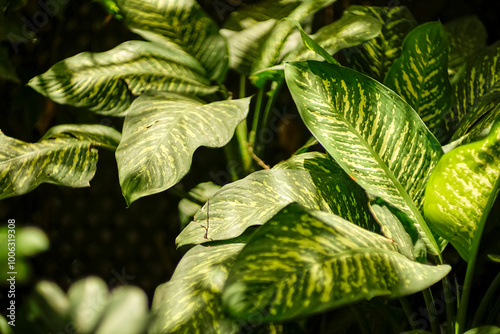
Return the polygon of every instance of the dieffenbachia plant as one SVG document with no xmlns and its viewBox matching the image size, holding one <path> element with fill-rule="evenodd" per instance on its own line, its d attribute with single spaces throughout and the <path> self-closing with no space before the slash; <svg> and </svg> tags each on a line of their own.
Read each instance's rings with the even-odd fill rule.
<svg viewBox="0 0 500 334">
<path fill-rule="evenodd" d="M 120 185 L 128 205 L 142 197 L 170 189 L 190 170 L 193 153 L 199 146 L 226 147 L 227 158 L 242 167 L 230 171 L 234 182 L 221 186 L 202 182 L 179 204 L 184 228 L 175 241 L 187 250 L 170 281 L 158 287 L 153 300 L 150 333 L 286 333 L 304 329 L 308 318 L 328 311 L 350 307 L 360 329 L 376 331 L 363 321 L 357 310 L 371 304 L 398 307 L 392 299 L 398 298 L 409 322 L 385 312 L 379 332 L 394 332 L 410 326 L 418 331 L 407 296 L 422 291 L 430 316 L 432 332 L 438 334 L 440 325 L 430 287 L 442 280 L 447 310 L 444 331 L 455 334 L 480 325 L 484 310 L 493 300 L 485 298 L 471 324 L 466 310 L 482 231 L 498 191 L 499 129 L 497 43 L 484 50 L 484 41 L 475 42 L 472 34 L 485 30 L 475 16 L 446 24 L 431 22 L 419 25 L 406 7 L 350 6 L 338 20 L 309 35 L 313 15 L 336 1 L 262 0 L 232 12 L 221 30 L 194 0 L 104 0 L 105 7 L 145 40 L 127 42 L 103 53 L 82 53 L 62 61 L 29 82 L 30 87 L 59 103 L 83 107 L 100 114 L 125 117 L 122 133 L 99 125 L 69 125 L 52 128 L 38 143 L 26 143 L 2 134 L 0 155 L 2 198 L 22 194 L 45 182 L 76 187 L 87 185 L 96 170 L 97 148 L 116 150 Z M 284 87 L 288 88 L 302 120 L 314 138 L 295 155 L 270 168 L 258 157 L 266 150 L 255 134 L 269 124 L 271 110 Z M 456 320 L 447 273 L 452 269 L 443 260 L 442 252 L 449 242 L 469 264 Z M 76 306 L 63 314 L 85 330 L 99 326 L 94 312 L 91 325 L 81 320 L 78 300 L 87 298 L 86 292 L 101 291 L 100 283 L 89 281 L 70 291 Z M 238 98 L 233 98 L 224 84 L 228 70 L 241 76 Z M 252 102 L 246 93 L 248 80 L 258 91 Z M 498 329 L 481 327 L 471 332 L 494 333 Z M 315 142 L 324 147 L 322 152 L 309 151 Z M 245 121 L 251 115 L 251 127 Z"/>
</svg>

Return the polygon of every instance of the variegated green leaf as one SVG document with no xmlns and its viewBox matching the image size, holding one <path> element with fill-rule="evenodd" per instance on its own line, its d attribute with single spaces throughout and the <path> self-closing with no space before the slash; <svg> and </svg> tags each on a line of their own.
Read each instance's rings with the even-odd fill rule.
<svg viewBox="0 0 500 334">
<path fill-rule="evenodd" d="M 497 120 L 493 126 L 489 135 L 484 139 L 455 148 L 443 156 L 434 170 L 429 180 L 425 194 L 424 213 L 429 224 L 454 246 L 465 261 L 469 261 L 477 249 L 484 225 L 489 212 L 499 191 L 500 179 L 500 120 Z"/>
<path fill-rule="evenodd" d="M 358 45 L 376 37 L 381 33 L 382 25 L 376 18 L 366 15 L 353 15 L 346 12 L 340 19 L 319 29 L 311 38 L 331 55 L 334 55 L 342 49 Z M 324 59 L 315 52 L 300 45 L 296 50 L 292 52 L 285 57 L 285 61 L 322 60 Z"/>
<path fill-rule="evenodd" d="M 350 6 L 344 15 L 368 15 L 377 19 L 382 25 L 381 33 L 375 38 L 360 45 L 345 50 L 344 54 L 350 66 L 351 67 L 376 79 L 381 82 L 384 80 L 386 73 L 394 61 L 399 57 L 404 38 L 411 30 L 417 26 L 416 21 L 408 9 L 404 6 L 387 8 L 383 7 Z"/>
<path fill-rule="evenodd" d="M 60 125 L 52 128 L 36 143 L 27 143 L 5 135 L 0 130 L 0 199 L 23 194 L 32 190 L 42 183 L 51 183 L 59 185 L 74 187 L 86 187 L 95 174 L 98 157 L 98 147 L 114 150 L 120 141 L 120 133 L 113 129 L 102 125 Z"/>
<path fill-rule="evenodd" d="M 350 69 L 334 65 L 312 61 L 285 64 L 285 75 L 287 83 L 300 114 L 305 124 L 322 145 L 347 173 L 353 176 L 362 187 L 372 194 L 380 197 L 404 212 L 412 221 L 432 253 L 439 254 L 439 248 L 420 212 L 425 186 L 432 170 L 441 156 L 441 146 L 412 108 L 391 90 L 371 78 Z"/>
<path fill-rule="evenodd" d="M 262 47 L 261 51 L 258 58 L 253 63 L 251 73 L 273 66 L 278 59 L 284 45 L 287 39 L 295 28 L 291 22 L 287 21 L 279 21 L 269 35 Z M 305 0 L 286 17 L 300 22 L 316 12 L 322 8 L 334 3 L 337 0 Z"/>
<path fill-rule="evenodd" d="M 443 278 L 451 270 L 449 266 L 428 266 L 411 261 L 397 252 L 395 245 L 388 239 L 377 234 L 367 231 L 332 214 L 306 209 L 296 204 L 292 204 L 280 212 L 258 230 L 239 254 L 229 273 L 223 293 L 223 300 L 231 315 L 245 319 L 253 319 L 257 317 L 265 321 L 278 321 L 311 314 L 377 296 L 397 297 L 414 293 L 430 286 Z"/>
<path fill-rule="evenodd" d="M 196 60 L 181 50 L 174 48 L 168 48 L 154 43 L 139 41 L 128 41 L 111 50 L 101 53 L 91 53 L 85 52 L 59 62 L 46 72 L 30 80 L 28 85 L 40 93 L 59 103 L 88 108 L 96 113 L 114 115 L 123 115 L 136 96 L 140 95 L 147 90 L 159 90 L 200 95 L 211 94 L 219 89 L 214 86 L 210 86 L 205 71 Z"/>
<path fill-rule="evenodd" d="M 392 65 L 383 83 L 399 94 L 421 117 L 431 131 L 442 141 L 447 137 L 444 121 L 445 114 L 449 112 L 452 104 L 452 92 L 448 77 L 448 61 L 449 43 L 442 25 L 438 22 L 428 22 L 417 27 L 407 35 L 403 43 L 401 56 Z"/>
<path fill-rule="evenodd" d="M 476 15 L 467 15 L 448 22 L 444 25 L 445 30 L 448 35 L 450 44 L 450 49 L 448 65 L 450 78 L 453 82 L 459 79 L 462 71 L 465 67 L 470 58 L 474 56 L 476 52 L 480 51 L 486 47 L 487 35 L 486 29 L 483 24 Z"/>
<path fill-rule="evenodd" d="M 173 48 L 180 48 L 197 60 L 206 73 L 208 79 L 221 82 L 226 72 L 228 65 L 228 58 L 226 42 L 219 33 L 219 29 L 215 22 L 208 16 L 204 12 L 195 0 L 115 0 L 127 26 L 146 39 Z"/>
<path fill-rule="evenodd" d="M 238 333 L 238 321 L 225 315 L 221 298 L 221 292 L 227 277 L 229 268 L 244 244 L 228 244 L 224 245 L 206 247 L 202 246 L 196 246 L 186 253 L 178 265 L 170 281 L 160 286 L 156 289 L 153 301 L 152 311 L 156 316 L 155 320 L 149 329 L 150 333 L 184 333 L 188 334 L 195 333 Z"/>
<path fill-rule="evenodd" d="M 250 226 L 263 224 L 284 207 L 292 202 L 296 202 L 308 208 L 330 212 L 341 215 L 348 220 L 372 230 L 377 230 L 377 224 L 371 215 L 367 206 L 368 200 L 363 190 L 353 181 L 330 159 L 322 154 L 314 153 L 306 153 L 281 164 L 270 170 L 264 170 L 253 173 L 245 178 L 222 187 L 195 216 L 195 221 L 191 222 L 180 234 L 176 240 L 177 246 L 207 242 L 211 240 L 218 240 L 231 239 L 240 235 Z M 207 212 L 209 220 L 208 239 L 205 239 Z"/>
<path fill-rule="evenodd" d="M 236 127 L 247 116 L 250 98 L 214 102 L 209 104 L 205 104 L 199 100 L 192 97 L 175 94 L 156 92 L 151 92 L 140 97 L 132 104 L 124 122 L 123 137 L 116 152 L 121 189 L 127 203 L 130 204 L 139 198 L 163 191 L 176 184 L 190 170 L 192 155 L 199 146 L 216 147 L 221 147 L 227 144 L 232 137 Z"/>
<path fill-rule="evenodd" d="M 481 97 L 490 92 L 496 86 L 500 85 L 500 40 L 479 53 L 468 63 L 464 77 L 458 83 L 454 89 L 454 104 L 447 120 L 448 128 L 453 132 L 460 127 L 466 128 L 453 135 L 452 140 L 456 140 L 469 128 L 471 120 L 466 121 L 468 125 L 462 125 L 462 121 L 467 118 L 468 114 L 474 113 L 477 120 L 482 116 L 480 112 L 475 112 Z M 489 111 L 482 109 L 483 113 Z"/>
</svg>

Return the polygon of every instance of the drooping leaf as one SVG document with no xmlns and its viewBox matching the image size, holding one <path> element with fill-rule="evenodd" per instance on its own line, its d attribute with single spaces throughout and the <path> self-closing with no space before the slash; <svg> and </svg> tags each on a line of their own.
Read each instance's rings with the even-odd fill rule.
<svg viewBox="0 0 500 334">
<path fill-rule="evenodd" d="M 477 54 L 467 65 L 464 77 L 459 81 L 454 89 L 454 104 L 447 120 L 448 127 L 452 133 L 460 127 L 462 127 L 462 122 L 469 114 L 474 113 L 477 120 L 483 115 L 473 111 L 477 107 L 481 97 L 490 92 L 494 87 L 499 85 L 500 79 L 500 40 Z M 458 133 L 453 135 L 452 141 L 459 138 L 464 131 L 462 130 Z M 483 113 L 489 111 L 483 109 Z"/>
<path fill-rule="evenodd" d="M 114 150 L 120 141 L 120 133 L 113 129 L 102 125 L 60 125 L 52 128 L 36 143 L 27 143 L 5 135 L 0 130 L 0 199 L 23 194 L 32 190 L 42 183 L 51 183 L 59 185 L 74 187 L 86 187 L 95 174 L 98 157 L 98 147 Z"/>
<path fill-rule="evenodd" d="M 159 44 L 140 41 L 128 41 L 109 51 L 100 53 L 92 53 L 84 52 L 59 62 L 46 72 L 30 80 L 29 85 L 38 92 L 61 104 L 69 104 L 80 107 L 85 107 L 97 113 L 111 115 L 123 115 L 136 96 L 140 95 L 147 90 L 163 90 L 173 92 L 203 95 L 215 92 L 218 88 L 209 84 L 205 71 L 196 60 L 183 51 L 173 47 L 165 47 Z"/>
<path fill-rule="evenodd" d="M 447 137 L 444 120 L 452 105 L 452 90 L 448 78 L 448 57 L 449 45 L 447 37 L 442 25 L 438 22 L 428 22 L 417 27 L 407 35 L 403 43 L 401 55 L 392 65 L 383 83 L 399 94 L 408 104 L 414 108 L 431 131 L 442 141 Z"/>
<path fill-rule="evenodd" d="M 348 62 L 350 67 L 374 78 L 381 82 L 384 80 L 386 73 L 394 61 L 400 56 L 401 48 L 404 38 L 411 30 L 417 26 L 417 22 L 409 11 L 405 6 L 388 8 L 384 7 L 354 6 L 350 6 L 344 15 L 368 15 L 377 19 L 382 25 L 381 33 L 375 38 L 360 45 L 344 50 L 344 54 Z"/>
<path fill-rule="evenodd" d="M 450 49 L 448 65 L 450 78 L 454 81 L 458 80 L 462 71 L 469 59 L 473 57 L 475 53 L 485 48 L 486 47 L 487 35 L 486 29 L 483 24 L 476 15 L 467 15 L 453 20 L 445 24 L 444 28 L 449 37 Z"/>
<path fill-rule="evenodd" d="M 195 333 L 238 333 L 238 321 L 227 316 L 224 312 L 221 297 L 221 292 L 227 277 L 228 270 L 234 261 L 237 255 L 242 248 L 244 244 L 229 244 L 223 245 L 206 247 L 202 246 L 196 246 L 186 253 L 178 265 L 170 281 L 157 287 L 153 300 L 152 311 L 157 317 L 149 329 L 153 333 L 184 333 L 188 334 Z"/>
<path fill-rule="evenodd" d="M 207 242 L 204 236 L 207 217 L 207 209 L 209 209 L 209 222 L 208 237 L 212 240 L 232 239 L 240 235 L 250 226 L 263 224 L 284 207 L 292 202 L 296 202 L 308 208 L 330 212 L 341 215 L 348 220 L 372 230 L 376 230 L 376 224 L 367 207 L 368 200 L 363 190 L 358 186 L 333 162 L 326 156 L 316 153 L 308 153 L 296 157 L 269 170 L 264 170 L 253 173 L 241 180 L 232 183 L 225 186 L 210 199 L 209 208 L 206 204 L 195 216 L 195 221 L 191 222 L 179 235 L 176 240 L 177 246 Z"/>
<path fill-rule="evenodd" d="M 139 97 L 132 105 L 125 119 L 122 139 L 116 153 L 119 172 L 120 183 L 124 197 L 129 205 L 136 200 L 142 197 L 163 191 L 174 185 L 189 171 L 193 153 L 199 146 L 214 147 L 221 147 L 227 144 L 233 135 L 236 127 L 247 116 L 250 98 L 214 102 L 209 104 L 204 104 L 199 100 L 191 97 L 175 94 L 152 92 Z"/>
<path fill-rule="evenodd" d="M 451 270 L 449 266 L 428 266 L 411 261 L 399 253 L 393 243 L 386 238 L 358 227 L 333 214 L 306 209 L 296 204 L 292 204 L 280 212 L 258 230 L 239 254 L 230 270 L 223 294 L 223 300 L 231 315 L 245 319 L 250 319 L 258 317 L 264 321 L 278 321 L 311 314 L 377 296 L 397 297 L 414 293 L 430 286 L 443 278 Z"/>
<path fill-rule="evenodd" d="M 429 224 L 454 246 L 465 261 L 469 261 L 471 257 L 477 250 L 486 219 L 493 203 L 498 194 L 500 182 L 500 120 L 497 120 L 493 126 L 489 135 L 482 140 L 458 147 L 445 154 L 435 168 L 428 182 L 425 194 L 424 213 Z"/>
<path fill-rule="evenodd" d="M 173 48 L 177 46 L 196 59 L 205 71 L 208 79 L 221 82 L 226 72 L 228 65 L 228 58 L 226 42 L 219 33 L 219 29 L 214 21 L 206 15 L 195 0 L 115 0 L 118 6 L 126 24 L 133 31 L 148 40 Z"/>
<path fill-rule="evenodd" d="M 279 21 L 271 32 L 263 45 L 258 58 L 253 63 L 251 71 L 252 73 L 275 65 L 286 41 L 295 28 L 293 24 L 289 21 Z M 334 3 L 337 0 L 305 0 L 286 17 L 300 22 L 302 21 L 322 8 Z"/>
<path fill-rule="evenodd" d="M 488 256 L 492 261 L 500 263 L 500 255 L 498 255 L 488 254 Z"/>
<path fill-rule="evenodd" d="M 372 194 L 380 197 L 405 213 L 413 222 L 432 254 L 440 252 L 437 243 L 420 212 L 425 186 L 432 170 L 441 156 L 441 146 L 412 108 L 395 93 L 373 79 L 353 70 L 334 65 L 312 61 L 285 64 L 286 81 L 299 112 L 305 124 L 322 145 L 347 173 L 353 176 L 362 187 Z"/>
</svg>

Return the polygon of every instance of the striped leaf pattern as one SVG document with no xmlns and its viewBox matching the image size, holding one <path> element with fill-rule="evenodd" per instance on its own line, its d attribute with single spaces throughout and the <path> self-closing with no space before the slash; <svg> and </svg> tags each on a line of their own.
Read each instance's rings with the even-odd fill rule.
<svg viewBox="0 0 500 334">
<path fill-rule="evenodd" d="M 120 141 L 120 133 L 113 129 L 102 125 L 60 125 L 52 128 L 36 143 L 27 143 L 5 135 L 0 130 L 0 199 L 19 195 L 29 192 L 42 183 L 51 183 L 59 185 L 74 187 L 87 187 L 95 174 L 98 157 L 98 147 L 114 150 Z"/>
<path fill-rule="evenodd" d="M 245 319 L 261 319 L 265 321 L 278 321 L 311 314 L 377 296 L 398 297 L 414 293 L 430 286 L 443 278 L 451 270 L 449 266 L 428 266 L 411 261 L 397 252 L 395 245 L 387 238 L 365 230 L 332 214 L 306 209 L 296 204 L 291 204 L 259 229 L 241 251 L 230 270 L 222 297 L 231 315 Z"/>
<path fill-rule="evenodd" d="M 88 108 L 96 113 L 108 115 L 123 115 L 136 96 L 147 90 L 166 90 L 174 92 L 187 93 L 202 95 L 211 94 L 219 89 L 211 85 L 205 77 L 204 70 L 195 59 L 182 51 L 174 48 L 167 48 L 158 44 L 140 41 L 128 41 L 111 50 L 101 53 L 91 53 L 85 52 L 59 62 L 46 72 L 30 80 L 28 85 L 40 93 L 59 103 Z"/>
<path fill-rule="evenodd" d="M 477 249 L 484 225 L 488 214 L 499 191 L 500 179 L 500 118 L 494 124 L 488 136 L 482 140 L 467 144 L 454 149 L 444 155 L 439 162 L 429 180 L 425 194 L 424 214 L 429 224 L 454 246 L 465 261 L 469 261 L 472 255 Z"/>
<path fill-rule="evenodd" d="M 286 81 L 304 123 L 328 152 L 348 174 L 352 175 L 362 187 L 372 194 L 380 197 L 404 212 L 413 222 L 431 252 L 436 255 L 440 249 L 420 212 L 425 186 L 432 170 L 441 156 L 441 146 L 412 108 L 391 90 L 374 80 L 356 71 L 335 65 L 312 61 L 285 64 Z"/>
<path fill-rule="evenodd" d="M 377 19 L 382 25 L 381 33 L 375 38 L 360 45 L 344 50 L 344 54 L 350 67 L 368 75 L 382 82 L 387 72 L 394 61 L 400 56 L 402 43 L 405 37 L 411 30 L 417 26 L 417 22 L 405 6 L 388 8 L 382 7 L 356 6 L 350 6 L 344 15 L 368 15 Z"/>
<path fill-rule="evenodd" d="M 474 113 L 477 121 L 484 114 L 474 112 L 481 97 L 500 85 L 500 41 L 495 43 L 476 55 L 476 57 L 468 64 L 464 77 L 459 81 L 454 90 L 454 104 L 447 120 L 450 131 L 456 131 L 459 127 L 468 129 L 471 122 L 474 123 L 472 119 L 467 120 L 465 126 L 461 123 L 469 114 Z M 458 139 L 466 130 L 462 129 L 452 136 L 452 140 Z M 487 110 L 482 111 L 487 113 Z"/>
<path fill-rule="evenodd" d="M 219 29 L 215 22 L 205 14 L 195 0 L 115 0 L 118 6 L 127 26 L 146 39 L 160 44 L 167 45 L 171 48 L 179 47 L 197 60 L 205 70 L 208 79 L 221 82 L 228 67 L 228 60 L 227 47 L 224 39 L 219 33 Z"/>
<path fill-rule="evenodd" d="M 367 209 L 368 200 L 364 191 L 351 180 L 338 166 L 325 156 L 317 153 L 307 153 L 296 157 L 269 170 L 264 170 L 253 173 L 245 178 L 222 187 L 195 216 L 195 220 L 188 225 L 179 235 L 176 240 L 177 245 L 196 244 L 214 240 L 232 239 L 240 235 L 250 226 L 263 224 L 288 204 L 296 202 L 308 208 L 330 212 L 341 215 L 348 220 L 372 230 L 377 230 L 377 224 Z M 209 239 L 205 239 L 207 210 L 209 215 L 209 227 L 207 235 Z"/>
<path fill-rule="evenodd" d="M 152 92 L 143 95 L 134 101 L 129 110 L 124 122 L 123 137 L 116 152 L 121 189 L 128 205 L 139 198 L 166 190 L 177 183 L 190 170 L 192 155 L 199 146 L 216 147 L 221 147 L 227 144 L 233 135 L 236 126 L 247 116 L 250 98 L 235 100 L 220 101 L 206 104 L 195 98 L 176 94 Z"/>
<path fill-rule="evenodd" d="M 152 310 L 157 316 L 155 320 L 148 330 L 152 333 L 184 333 L 188 334 L 195 333 L 238 333 L 238 321 L 230 318 L 225 315 L 222 303 L 221 294 L 229 269 L 244 244 L 228 244 L 208 247 L 197 246 L 188 251 L 178 265 L 170 281 L 160 286 L 156 289 L 153 301 Z"/>
<path fill-rule="evenodd" d="M 403 43 L 401 56 L 392 65 L 383 83 L 399 94 L 421 117 L 428 127 L 440 140 L 444 141 L 447 137 L 445 129 L 444 117 L 450 110 L 452 103 L 452 92 L 448 77 L 448 61 L 449 43 L 443 27 L 439 22 L 428 22 L 417 27 L 407 35 Z"/>
</svg>

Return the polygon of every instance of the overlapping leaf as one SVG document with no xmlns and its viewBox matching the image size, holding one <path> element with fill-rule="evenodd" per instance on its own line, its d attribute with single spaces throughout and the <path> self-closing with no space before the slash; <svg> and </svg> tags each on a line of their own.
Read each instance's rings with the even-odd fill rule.
<svg viewBox="0 0 500 334">
<path fill-rule="evenodd" d="M 439 248 L 432 234 L 420 213 L 424 189 L 429 176 L 441 155 L 441 146 L 412 108 L 391 90 L 374 80 L 360 73 L 344 67 L 312 61 L 285 64 L 285 75 L 287 83 L 300 114 L 307 127 L 344 170 L 355 178 L 359 184 L 369 192 L 384 199 L 405 213 L 413 222 L 431 252 L 435 254 L 439 252 Z"/>
<path fill-rule="evenodd" d="M 208 79 L 220 82 L 223 78 L 227 69 L 228 63 L 227 46 L 215 22 L 205 14 L 195 0 L 115 0 L 118 6 L 127 26 L 146 39 L 163 45 L 167 44 L 170 48 L 179 47 L 198 61 L 205 70 Z"/>
<path fill-rule="evenodd" d="M 42 183 L 50 183 L 73 187 L 86 187 L 95 174 L 98 156 L 97 146 L 113 150 L 117 147 L 120 140 L 120 133 L 113 129 L 102 125 L 61 125 L 52 128 L 36 143 L 27 143 L 5 135 L 0 130 L 0 199 L 23 194 L 32 190 Z"/>
<path fill-rule="evenodd" d="M 85 52 L 59 62 L 46 72 L 32 79 L 29 84 L 33 89 L 59 103 L 88 108 L 93 111 L 101 114 L 118 115 L 123 114 L 133 101 L 135 97 L 147 90 L 164 90 L 174 92 L 204 95 L 215 92 L 218 88 L 209 84 L 205 71 L 196 60 L 181 50 L 172 47 L 168 48 L 158 44 L 140 41 L 130 41 L 122 44 L 111 50 L 101 53 L 91 53 Z"/>
<path fill-rule="evenodd" d="M 468 261 L 477 249 L 484 225 L 489 212 L 499 191 L 500 179 L 500 120 L 497 120 L 493 126 L 489 135 L 482 140 L 458 147 L 445 154 L 439 162 L 429 180 L 425 194 L 424 214 L 429 223 L 436 230 L 456 248 L 464 260 Z"/>
<path fill-rule="evenodd" d="M 372 230 L 377 230 L 377 224 L 367 209 L 368 200 L 363 190 L 353 181 L 333 162 L 325 156 L 317 153 L 306 153 L 281 164 L 270 170 L 258 171 L 241 180 L 232 183 L 225 186 L 210 199 L 210 203 L 202 208 L 195 216 L 195 221 L 191 222 L 180 234 L 176 241 L 179 246 L 210 241 L 204 238 L 205 230 L 202 226 L 206 226 L 207 210 L 209 210 L 209 224 L 208 237 L 212 240 L 221 240 L 234 238 L 240 235 L 250 226 L 263 224 L 284 207 L 293 202 L 297 202 L 308 208 L 330 212 L 341 215 L 348 220 Z"/>
<path fill-rule="evenodd" d="M 208 247 L 197 246 L 190 250 L 182 259 L 178 265 L 170 281 L 160 286 L 156 289 L 153 301 L 152 310 L 156 315 L 156 319 L 148 331 L 155 333 L 238 333 L 238 321 L 225 315 L 222 303 L 221 294 L 230 267 L 244 244 L 228 244 Z"/>
<path fill-rule="evenodd" d="M 353 68 L 374 78 L 381 82 L 384 80 L 386 73 L 394 61 L 399 57 L 404 38 L 411 30 L 417 26 L 416 20 L 405 6 L 388 8 L 382 7 L 350 6 L 344 15 L 368 15 L 377 19 L 382 25 L 382 31 L 377 37 L 360 45 L 345 50 L 344 54 L 351 68 Z"/>
<path fill-rule="evenodd" d="M 390 240 L 377 234 L 367 231 L 332 214 L 306 209 L 296 204 L 292 204 L 279 213 L 257 231 L 239 254 L 230 271 L 223 294 L 223 299 L 231 315 L 245 319 L 261 319 L 265 321 L 278 321 L 311 314 L 377 296 L 396 297 L 414 293 L 430 286 L 443 278 L 452 269 L 448 266 L 428 266 L 411 261 L 397 252 L 395 245 Z"/>
<path fill-rule="evenodd" d="M 453 135 L 452 140 L 456 140 L 468 130 L 470 125 L 487 113 L 489 110 L 477 107 L 481 97 L 500 85 L 500 42 L 496 42 L 478 54 L 468 65 L 464 77 L 459 81 L 454 90 L 454 98 L 455 102 L 447 120 L 448 127 L 452 131 L 456 131 L 459 127 L 461 128 L 457 133 Z M 479 112 L 474 109 L 479 108 Z M 465 123 L 461 123 L 466 119 Z"/>
<path fill-rule="evenodd" d="M 445 129 L 444 118 L 451 108 L 452 102 L 452 92 L 448 77 L 448 61 L 449 43 L 445 32 L 440 22 L 430 22 L 421 25 L 410 32 L 406 37 L 403 43 L 401 56 L 392 65 L 383 83 L 399 94 L 421 117 L 431 131 L 435 134 L 437 138 L 443 140 L 447 137 Z"/>
<path fill-rule="evenodd" d="M 233 135 L 236 126 L 247 116 L 250 98 L 214 102 L 209 104 L 204 104 L 199 100 L 191 97 L 175 94 L 152 92 L 139 97 L 132 105 L 125 119 L 122 139 L 116 153 L 122 192 L 128 204 L 142 197 L 163 191 L 176 184 L 190 169 L 192 156 L 195 150 L 200 146 L 215 147 L 221 147 L 227 144 Z"/>
</svg>

